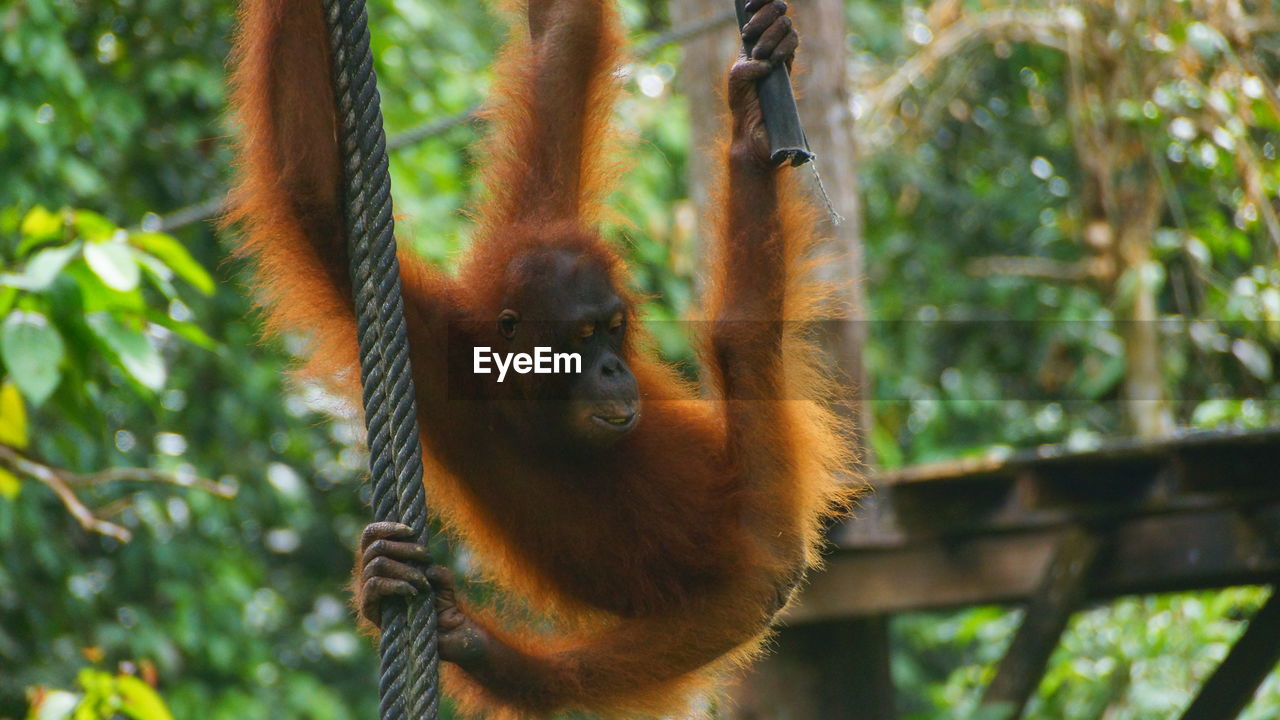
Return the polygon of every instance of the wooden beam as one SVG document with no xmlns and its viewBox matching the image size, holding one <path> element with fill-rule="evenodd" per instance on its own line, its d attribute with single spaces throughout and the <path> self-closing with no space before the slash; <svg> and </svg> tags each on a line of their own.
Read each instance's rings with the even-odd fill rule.
<svg viewBox="0 0 1280 720">
<path fill-rule="evenodd" d="M 1072 614 L 1084 598 L 1087 580 L 1101 544 L 1096 534 L 1079 527 L 1073 527 L 1068 531 L 1047 570 L 1035 595 L 1027 605 L 1022 622 L 996 671 L 996 675 L 983 696 L 980 715 L 985 718 L 1018 718 L 1037 687 L 1053 651 Z"/>
<path fill-rule="evenodd" d="M 1256 431 L 1194 431 L 1154 441 L 1129 438 L 1108 439 L 1097 449 L 1086 451 L 1073 451 L 1061 445 L 1040 446 L 1016 452 L 1012 455 L 996 454 L 923 464 L 877 473 L 873 478 L 877 486 L 946 481 L 1002 472 L 1013 473 L 1028 468 L 1080 463 L 1106 464 L 1142 458 L 1172 457 L 1189 453 L 1194 454 L 1222 452 L 1234 457 L 1247 456 L 1256 449 L 1280 448 L 1280 426 Z"/>
<path fill-rule="evenodd" d="M 1255 614 L 1246 630 L 1219 666 L 1202 687 L 1199 693 L 1182 716 L 1182 720 L 1229 720 L 1238 716 L 1250 702 L 1257 689 L 1280 661 L 1280 590 L 1273 586 L 1270 598 Z"/>
<path fill-rule="evenodd" d="M 1013 532 L 915 540 L 901 536 L 881 545 L 835 551 L 827 560 L 827 569 L 816 575 L 786 619 L 793 624 L 854 616 L 942 609 L 978 604 L 1027 602 L 1034 594 L 1066 532 L 1065 526 Z M 1247 517 L 1234 509 L 1176 513 L 1127 519 L 1108 531 L 1109 552 L 1099 562 L 1088 588 L 1088 600 L 1104 600 L 1121 595 L 1205 589 L 1247 584 L 1270 584 L 1280 577 L 1280 551 L 1258 539 L 1280 537 L 1280 501 L 1251 506 Z"/>
<path fill-rule="evenodd" d="M 1165 457 L 1100 457 L 1093 455 L 1061 459 L 925 481 L 901 482 L 880 490 L 892 507 L 897 530 L 919 539 L 943 535 L 1008 532 L 1077 523 L 1100 523 L 1158 514 L 1242 507 L 1280 500 L 1280 485 L 1270 481 L 1273 469 L 1280 464 L 1280 446 L 1254 444 L 1236 448 L 1198 447 Z"/>
</svg>

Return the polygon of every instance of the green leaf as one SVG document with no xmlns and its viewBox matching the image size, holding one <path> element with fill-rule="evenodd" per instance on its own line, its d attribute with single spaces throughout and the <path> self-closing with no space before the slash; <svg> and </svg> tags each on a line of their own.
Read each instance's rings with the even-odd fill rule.
<svg viewBox="0 0 1280 720">
<path fill-rule="evenodd" d="M 1083 372 L 1078 382 L 1078 392 L 1087 400 L 1096 401 L 1113 390 L 1123 379 L 1127 365 L 1123 355 L 1111 355 L 1098 358 L 1096 363 L 1091 366 L 1093 372 Z"/>
<path fill-rule="evenodd" d="M 1265 382 L 1270 380 L 1272 375 L 1272 365 L 1269 353 L 1263 346 L 1252 340 L 1245 338 L 1241 338 L 1234 341 L 1231 349 L 1232 353 L 1249 372 L 1258 379 Z"/>
<path fill-rule="evenodd" d="M 19 449 L 25 448 L 28 442 L 27 421 L 26 411 L 18 387 L 11 381 L 6 381 L 0 385 L 0 443 Z"/>
<path fill-rule="evenodd" d="M 881 465 L 886 468 L 892 468 L 901 467 L 905 462 L 901 448 L 897 438 L 885 428 L 883 423 L 876 423 L 871 426 L 870 443 L 875 452 L 875 456 Z"/>
<path fill-rule="evenodd" d="M 217 349 L 217 342 L 199 327 L 192 323 L 174 320 L 163 312 L 152 309 L 147 309 L 146 314 L 148 320 L 171 331 L 176 335 L 202 348 L 213 351 Z"/>
<path fill-rule="evenodd" d="M 21 481 L 14 474 L 3 468 L 0 468 L 0 498 L 11 501 L 15 499 L 20 494 L 21 488 Z"/>
<path fill-rule="evenodd" d="M 141 313 L 147 306 L 142 293 L 137 290 L 126 292 L 115 290 L 105 285 L 97 275 L 86 264 L 76 263 L 69 266 L 66 274 L 70 276 L 83 298 L 84 312 L 109 311 L 117 314 L 134 315 Z M 59 284 L 55 284 L 52 289 L 57 290 Z"/>
<path fill-rule="evenodd" d="M 185 281 L 205 295 L 211 295 L 215 288 L 214 280 L 205 269 L 190 254 L 184 246 L 171 236 L 161 233 L 144 233 L 135 233 L 131 238 L 138 247 L 157 257 Z"/>
<path fill-rule="evenodd" d="M 1226 40 L 1215 27 L 1200 22 L 1194 22 L 1187 27 L 1187 43 L 1206 60 L 1212 60 L 1223 50 L 1229 46 Z"/>
<path fill-rule="evenodd" d="M 14 311 L 7 316 L 0 331 L 0 353 L 13 381 L 34 405 L 39 405 L 56 389 L 61 377 L 60 364 L 64 355 L 64 345 L 61 337 L 43 314 L 25 311 Z"/>
<path fill-rule="evenodd" d="M 61 214 L 52 212 L 38 205 L 27 213 L 20 226 L 20 231 L 24 238 L 41 239 L 56 238 L 60 236 L 63 225 L 63 219 Z"/>
<path fill-rule="evenodd" d="M 173 299 L 177 297 L 177 292 L 171 281 L 174 274 L 171 268 L 155 257 L 144 252 L 135 250 L 137 260 L 153 284 L 166 298 Z"/>
<path fill-rule="evenodd" d="M 131 248 L 122 242 L 109 241 L 88 243 L 84 250 L 85 258 L 89 266 L 108 287 L 123 292 L 133 291 L 137 288 L 140 278 L 140 268 Z"/>
<path fill-rule="evenodd" d="M 9 235 L 17 235 L 20 227 L 23 216 L 19 208 L 12 206 L 0 209 L 0 234 Z M 0 119 L 3 119 L 3 112 L 5 105 L 4 99 L 0 99 Z"/>
<path fill-rule="evenodd" d="M 6 315 L 11 308 L 15 305 L 19 294 L 17 289 L 0 283 L 0 316 Z"/>
<path fill-rule="evenodd" d="M 111 239 L 119 230 L 118 226 L 100 214 L 86 210 L 76 210 L 74 214 L 74 226 L 79 237 L 92 241 L 105 241 Z"/>
<path fill-rule="evenodd" d="M 13 382 L 7 381 L 0 385 L 0 443 L 19 449 L 26 448 L 28 441 L 26 410 L 17 386 Z M 19 479 L 7 470 L 0 468 L 0 497 L 11 500 L 17 496 L 21 487 Z"/>
<path fill-rule="evenodd" d="M 166 369 L 160 354 L 149 337 L 141 330 L 131 328 L 114 316 L 105 312 L 91 313 L 86 319 L 89 325 L 95 333 L 117 357 L 125 371 L 146 388 L 157 390 L 163 386 L 166 378 Z"/>
<path fill-rule="evenodd" d="M 1194 427 L 1205 428 L 1213 428 L 1231 421 L 1240 416 L 1240 401 L 1226 398 L 1213 398 L 1200 403 L 1194 410 L 1192 414 L 1191 422 Z"/>
<path fill-rule="evenodd" d="M 117 679 L 117 689 L 123 700 L 123 706 L 121 710 L 137 720 L 173 720 L 173 716 L 155 690 L 139 678 L 128 675 L 120 675 Z"/>
<path fill-rule="evenodd" d="M 64 246 L 47 248 L 38 252 L 32 256 L 21 273 L 0 275 L 0 284 L 24 290 L 35 292 L 45 290 L 72 259 L 79 250 L 79 243 Z"/>
</svg>

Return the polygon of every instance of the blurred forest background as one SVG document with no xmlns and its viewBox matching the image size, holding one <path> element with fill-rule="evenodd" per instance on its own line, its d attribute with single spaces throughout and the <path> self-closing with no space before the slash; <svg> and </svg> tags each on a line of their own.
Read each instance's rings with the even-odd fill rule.
<svg viewBox="0 0 1280 720">
<path fill-rule="evenodd" d="M 205 220 L 229 178 L 224 76 L 235 7 L 230 0 L 3 0 L 0 12 L 0 718 L 163 718 L 367 718 L 376 716 L 375 653 L 355 632 L 344 594 L 355 536 L 367 517 L 359 427 L 327 420 L 333 399 L 281 379 L 303 339 L 262 345 L 230 243 Z M 1185 428 L 1253 428 L 1280 423 L 1280 265 L 1280 162 L 1280 15 L 1270 0 L 842 0 L 795 0 L 802 37 L 802 109 L 831 199 L 847 221 L 832 230 L 843 253 L 832 274 L 860 278 L 839 336 L 865 350 L 842 364 L 863 381 L 868 459 L 881 468 L 1056 443 L 1082 449 L 1115 435 L 1154 437 Z M 716 96 L 736 40 L 726 22 L 696 22 L 731 10 L 729 0 L 621 0 L 637 50 L 618 117 L 637 140 L 612 235 L 625 245 L 665 352 L 676 361 L 690 358 L 678 321 L 696 296 L 697 224 L 708 168 L 698 153 L 718 125 Z M 369 0 L 376 57 L 389 133 L 404 133 L 392 161 L 400 235 L 425 255 L 448 265 L 468 233 L 461 210 L 476 194 L 468 146 L 483 129 L 458 117 L 484 98 L 502 29 L 484 3 L 459 0 Z M 1165 718 L 1177 715 L 1267 593 L 1258 587 L 1122 600 L 1077 614 L 1029 711 L 1042 718 Z M 986 607 L 894 619 L 894 677 L 904 718 L 960 718 L 973 706 L 1018 621 L 1017 610 Z M 1245 717 L 1280 717 L 1280 681 L 1273 675 Z"/>
</svg>

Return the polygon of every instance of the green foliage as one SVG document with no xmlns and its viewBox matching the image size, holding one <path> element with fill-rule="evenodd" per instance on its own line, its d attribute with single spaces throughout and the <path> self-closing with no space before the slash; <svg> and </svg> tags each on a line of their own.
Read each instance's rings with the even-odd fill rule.
<svg viewBox="0 0 1280 720">
<path fill-rule="evenodd" d="M 0 168 L 0 443 L 77 474 L 130 466 L 239 487 L 235 501 L 181 487 L 132 481 L 86 487 L 83 500 L 134 534 L 129 544 L 85 531 L 47 486 L 0 468 L 0 717 L 25 717 L 28 687 L 53 687 L 43 705 L 98 718 L 141 708 L 142 681 L 96 668 L 148 665 L 175 718 L 367 718 L 376 715 L 375 653 L 353 629 L 344 594 L 355 536 L 367 517 L 358 426 L 326 420 L 336 401 L 317 388 L 284 384 L 282 373 L 306 339 L 260 345 L 237 262 L 204 224 L 165 234 L 158 214 L 220 194 L 228 174 L 223 78 L 233 0 L 128 0 L 110 3 L 25 0 L 0 6 Z M 879 107 L 856 92 L 872 338 L 866 353 L 876 395 L 871 444 L 885 467 L 1062 441 L 1081 446 L 1124 427 L 1120 393 L 1128 365 L 1119 314 L 1146 285 L 1156 288 L 1162 343 L 1161 369 L 1180 423 L 1196 427 L 1259 426 L 1277 422 L 1280 295 L 1272 199 L 1280 189 L 1275 106 L 1276 38 L 1260 35 L 1252 48 L 1198 16 L 1193 3 L 1144 3 L 1151 16 L 1126 39 L 1123 67 L 1146 68 L 1142 84 L 1092 83 L 1112 88 L 1074 117 L 1069 63 L 1061 49 L 1024 35 L 982 35 Z M 1167 717 L 1213 666 L 1263 592 L 1250 590 L 1122 600 L 1077 617 L 1031 708 L 1036 718 Z M 633 262 L 648 327 L 668 358 L 691 360 L 683 319 L 692 301 L 698 252 L 688 174 L 688 107 L 675 88 L 709 71 L 681 66 L 679 48 L 669 47 L 631 64 L 619 118 L 637 142 L 607 233 Z M 391 134 L 465 110 L 486 97 L 489 63 L 503 32 L 484 3 L 373 0 L 374 56 Z M 1092 215 L 1090 154 L 1079 152 L 1079 117 L 1103 118 L 1136 139 L 1159 190 L 1160 211 L 1147 260 L 1109 283 L 969 271 L 975 258 L 1032 258 L 1060 269 L 1092 260 L 1084 233 Z M 997 607 L 895 620 L 895 676 L 912 717 L 953 718 L 972 708 L 1020 616 Z M 399 233 L 423 255 L 448 265 L 465 245 L 470 226 L 462 210 L 478 198 L 470 149 L 480 127 L 467 123 L 392 155 Z M 848 2 L 857 80 L 886 77 L 943 32 L 921 4 Z M 637 36 L 666 27 L 663 5 L 626 0 L 623 15 Z M 1086 3 L 1053 4 L 1052 33 L 1085 19 Z M 1280 704 L 1274 678 L 1248 717 L 1274 717 Z M 1007 4 L 955 3 L 974 13 Z M 1042 4 L 1016 3 L 1032 18 Z"/>
<path fill-rule="evenodd" d="M 1025 716 L 1029 718 L 1115 718 L 1129 720 L 1177 717 L 1244 629 L 1245 623 L 1267 598 L 1269 590 L 1245 586 L 1216 592 L 1125 598 L 1077 613 L 1060 642 Z M 994 674 L 996 665 L 1020 621 L 1020 613 L 989 607 L 942 615 L 906 615 L 894 620 L 893 633 L 902 650 L 895 658 L 894 673 L 904 717 L 915 720 L 969 717 Z M 1273 678 L 1264 684 L 1243 717 L 1254 719 L 1274 717 L 1280 705 L 1280 678 Z"/>
<path fill-rule="evenodd" d="M 144 212 L 173 207 L 210 191 L 219 173 L 218 163 L 211 163 L 209 138 L 216 137 L 223 91 L 223 59 L 228 51 L 233 4 L 228 0 L 184 4 L 167 0 L 134 0 L 118 3 L 58 2 L 51 0 L 25 0 L 0 7 L 0 83 L 7 89 L 0 101 L 0 167 L 5 167 L 5 207 L 58 206 L 87 207 L 115 217 L 141 217 Z"/>
<path fill-rule="evenodd" d="M 8 241 L 0 250 L 0 291 L 5 299 L 0 304 L 0 355 L 8 375 L 34 406 L 40 406 L 68 379 L 55 408 L 70 417 L 92 418 L 85 404 L 94 400 L 85 389 L 111 385 L 123 376 L 127 387 L 151 397 L 165 386 L 166 368 L 160 352 L 166 339 L 177 335 L 209 348 L 214 344 L 193 321 L 173 282 L 176 276 L 208 296 L 213 290 L 213 279 L 173 237 L 152 232 L 128 232 L 99 215 L 86 210 L 51 212 L 38 205 L 23 215 L 10 211 L 0 218 L 0 235 Z"/>
<path fill-rule="evenodd" d="M 132 720 L 173 720 L 173 715 L 152 687 L 137 677 L 126 674 L 114 675 L 87 667 L 78 674 L 77 680 L 83 691 L 79 694 L 63 691 L 41 689 L 27 716 L 27 720 L 115 720 L 122 717 Z"/>
<path fill-rule="evenodd" d="M 872 340 L 866 356 L 877 400 L 873 442 L 878 458 L 896 463 L 926 462 L 995 446 L 1066 442 L 1085 448 L 1102 436 L 1126 433 L 1122 387 L 1127 366 L 1122 323 L 1140 274 L 1155 287 L 1164 380 L 1179 425 L 1260 427 L 1280 418 L 1280 387 L 1270 379 L 1280 350 L 1280 237 L 1271 206 L 1280 182 L 1280 118 L 1268 92 L 1277 69 L 1274 35 L 1234 41 L 1229 56 L 1211 50 L 1224 41 L 1195 3 L 1138 3 L 1140 21 L 1127 26 L 1114 20 L 1106 3 L 1053 7 L 1025 5 L 1026 24 L 1047 23 L 1056 43 L 995 31 L 991 42 L 974 40 L 913 84 L 896 101 L 863 110 L 865 225 Z M 1118 139 L 1112 154 L 1135 153 L 1135 166 L 1149 174 L 1158 216 L 1148 243 L 1152 260 L 1111 282 L 1093 273 L 1102 259 L 1083 238 L 1100 209 L 1086 123 L 1105 124 Z M 917 39 L 941 32 L 914 6 L 855 3 L 849 7 L 859 61 L 893 69 L 923 48 Z M 1108 78 L 1084 60 L 1074 67 L 1092 105 L 1074 107 L 1070 58 L 1063 53 L 1070 27 L 1079 27 L 1082 39 L 1113 37 L 1121 66 Z M 980 261 L 991 258 L 1012 261 L 983 269 Z M 968 12 L 979 19 L 985 10 L 969 3 Z"/>
<path fill-rule="evenodd" d="M 85 649 L 96 649 L 107 668 L 123 662 L 150 663 L 175 717 L 373 717 L 376 713 L 376 661 L 369 643 L 355 635 L 342 591 L 350 570 L 350 549 L 367 511 L 357 482 L 363 461 L 354 427 L 321 425 L 324 396 L 309 388 L 285 389 L 280 375 L 288 357 L 281 347 L 261 347 L 237 273 L 207 225 L 188 228 L 178 237 L 160 233 L 156 214 L 219 193 L 227 176 L 222 107 L 233 3 L 137 0 L 121 3 L 58 3 L 37 0 L 0 6 L 0 85 L 0 167 L 5 168 L 0 208 L 0 356 L 8 380 L 0 384 L 0 441 L 52 465 L 83 473 L 130 466 L 165 472 L 179 478 L 210 477 L 240 489 L 234 501 L 192 490 L 139 482 L 110 483 L 83 489 L 84 503 L 133 533 L 129 545 L 83 530 L 48 487 L 4 470 L 0 480 L 0 717 L 25 717 L 29 686 L 70 687 L 85 664 Z M 40 342 L 45 361 L 53 356 L 50 329 L 62 345 L 58 362 L 34 363 L 28 350 Z M 13 322 L 21 349 L 3 334 Z M 35 339 L 36 314 L 47 330 Z"/>
</svg>

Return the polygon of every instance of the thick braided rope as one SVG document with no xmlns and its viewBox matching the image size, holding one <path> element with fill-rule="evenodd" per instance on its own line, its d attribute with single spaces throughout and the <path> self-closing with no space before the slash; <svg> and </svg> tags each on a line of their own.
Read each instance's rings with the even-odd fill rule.
<svg viewBox="0 0 1280 720">
<path fill-rule="evenodd" d="M 419 542 L 427 542 L 427 524 L 416 410 L 395 245 L 386 142 L 370 48 L 364 0 L 325 0 L 325 12 L 330 34 L 331 63 L 343 169 L 344 217 L 356 313 L 375 520 L 402 522 L 413 528 Z M 430 598 L 423 594 L 405 603 L 389 601 L 383 611 L 380 679 L 380 717 L 384 720 L 435 720 L 438 709 L 438 659 L 435 612 Z"/>
</svg>

